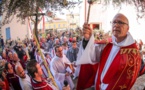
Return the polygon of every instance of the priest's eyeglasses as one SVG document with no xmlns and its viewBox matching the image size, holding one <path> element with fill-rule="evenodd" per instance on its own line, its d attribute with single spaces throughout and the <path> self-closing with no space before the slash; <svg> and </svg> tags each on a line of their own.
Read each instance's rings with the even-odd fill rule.
<svg viewBox="0 0 145 90">
<path fill-rule="evenodd" d="M 117 24 L 121 26 L 126 25 L 127 25 L 129 24 L 122 21 L 114 21 L 110 23 L 113 25 Z"/>
</svg>

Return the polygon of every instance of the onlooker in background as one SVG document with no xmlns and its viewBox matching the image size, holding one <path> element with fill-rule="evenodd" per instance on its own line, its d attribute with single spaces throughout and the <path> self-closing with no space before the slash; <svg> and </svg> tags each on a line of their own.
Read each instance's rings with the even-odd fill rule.
<svg viewBox="0 0 145 90">
<path fill-rule="evenodd" d="M 5 60 L 1 58 L 0 63 L 0 89 L 5 90 L 10 90 L 8 81 L 6 77 L 6 75 L 4 71 L 4 67 L 6 62 Z"/>
<path fill-rule="evenodd" d="M 1 47 L 2 45 L 2 51 L 4 48 L 4 43 L 3 36 L 1 36 L 0 41 Z"/>
<path fill-rule="evenodd" d="M 23 60 L 24 55 L 26 55 L 26 53 L 23 49 L 21 45 L 20 47 L 19 45 L 17 53 L 20 60 Z"/>
<path fill-rule="evenodd" d="M 64 43 L 68 44 L 68 39 L 65 35 L 64 37 L 62 37 L 61 43 L 63 44 Z"/>
<path fill-rule="evenodd" d="M 30 57 L 30 61 L 31 60 L 35 59 L 35 47 L 34 49 L 30 43 L 28 46 L 28 52 Z"/>
<path fill-rule="evenodd" d="M 6 76 L 9 83 L 12 89 L 13 88 L 15 90 L 22 90 L 22 88 L 21 88 L 18 76 L 14 73 L 12 65 L 10 63 L 6 63 L 5 66 L 5 68 L 7 72 Z"/>
<path fill-rule="evenodd" d="M 77 37 L 75 35 L 72 39 L 72 41 L 76 41 L 78 48 L 80 45 L 81 41 L 78 41 Z"/>
<path fill-rule="evenodd" d="M 12 63 L 13 59 L 13 53 L 9 51 L 8 54 L 8 58 L 6 60 L 11 63 Z"/>
<path fill-rule="evenodd" d="M 49 46 L 49 50 L 51 53 L 52 48 L 53 50 L 54 41 L 54 37 L 50 37 L 50 39 L 51 40 L 47 41 Z"/>
<path fill-rule="evenodd" d="M 2 52 L 2 58 L 7 60 L 8 58 L 8 54 L 7 47 L 5 46 Z"/>
<path fill-rule="evenodd" d="M 44 51 L 48 52 L 49 50 L 49 44 L 47 43 L 45 38 L 41 38 L 40 41 L 41 39 L 41 48 L 45 50 Z"/>
<path fill-rule="evenodd" d="M 43 73 L 41 68 L 39 64 L 34 60 L 30 60 L 30 62 L 28 62 L 27 67 L 28 74 L 31 76 L 31 82 L 33 89 L 34 90 L 58 90 L 55 86 L 50 83 L 52 82 L 48 82 L 46 79 L 42 78 Z"/>
<path fill-rule="evenodd" d="M 23 50 L 24 50 L 26 54 L 23 56 L 23 59 L 26 63 L 26 61 L 30 60 L 29 52 L 28 51 L 28 47 L 27 43 L 24 43 L 23 46 Z"/>
<path fill-rule="evenodd" d="M 16 72 L 19 77 L 19 80 L 22 90 L 33 90 L 31 83 L 30 78 L 25 72 L 23 68 L 20 66 L 16 66 Z"/>
<path fill-rule="evenodd" d="M 45 53 L 45 57 L 46 61 L 50 68 L 51 57 L 49 53 Z"/>
<path fill-rule="evenodd" d="M 49 32 L 47 35 L 47 42 L 50 40 L 51 36 L 51 34 Z"/>
<path fill-rule="evenodd" d="M 60 45 L 60 40 L 57 38 L 56 38 L 53 46 Z"/>
<path fill-rule="evenodd" d="M 25 70 L 26 66 L 25 62 L 22 62 L 22 60 L 20 60 L 17 54 L 18 53 L 13 53 L 13 60 L 11 64 L 13 65 L 14 69 L 17 70 L 15 69 L 17 65 L 18 66 L 22 66 Z M 15 71 L 15 72 L 16 72 L 16 71 Z"/>
<path fill-rule="evenodd" d="M 56 38 L 53 45 L 53 49 L 51 49 L 51 55 L 53 58 L 56 54 L 54 48 L 55 46 L 60 45 L 60 42 L 58 38 Z"/>
<path fill-rule="evenodd" d="M 36 60 L 40 65 L 42 69 L 43 73 L 43 77 L 46 78 L 48 78 L 48 74 L 46 66 L 45 66 L 42 58 L 39 50 L 36 50 L 36 55 L 35 56 Z"/>
<path fill-rule="evenodd" d="M 1 70 L 0 75 L 0 90 L 10 90 L 9 85 L 9 84 L 6 78 L 6 75 L 3 70 L 2 72 Z"/>
<path fill-rule="evenodd" d="M 76 61 L 77 57 L 77 56 L 79 49 L 77 45 L 77 42 L 75 41 L 72 42 L 72 47 L 68 49 L 66 56 L 70 61 L 71 62 L 72 62 Z"/>
<path fill-rule="evenodd" d="M 66 55 L 68 50 L 68 44 L 67 43 L 63 43 L 62 46 L 63 50 L 63 54 Z"/>
</svg>

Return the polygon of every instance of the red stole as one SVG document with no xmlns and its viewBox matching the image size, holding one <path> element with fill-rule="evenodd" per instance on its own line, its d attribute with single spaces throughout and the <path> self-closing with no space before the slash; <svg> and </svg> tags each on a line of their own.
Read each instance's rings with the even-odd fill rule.
<svg viewBox="0 0 145 90">
<path fill-rule="evenodd" d="M 108 84 L 108 86 L 106 90 L 130 90 L 130 89 L 134 83 L 138 75 L 138 74 L 140 67 L 141 62 L 140 64 L 141 59 L 140 61 L 140 56 L 135 43 L 131 45 L 126 47 L 121 47 L 121 48 L 115 57 L 108 70 L 103 79 L 103 83 Z M 101 76 L 104 66 L 109 55 L 113 45 L 110 42 L 104 49 L 102 53 L 101 60 L 99 66 L 100 66 L 99 68 L 97 80 L 96 86 L 96 90 L 100 90 L 101 80 Z"/>
<path fill-rule="evenodd" d="M 97 84 L 96 86 L 97 90 L 99 90 L 101 82 L 100 80 L 101 74 L 100 73 L 102 72 L 103 68 L 105 65 L 107 59 L 111 50 L 112 46 L 111 44 L 108 44 L 104 49 L 102 53 L 101 59 L 99 65 L 99 69 L 98 74 L 97 81 L 96 85 Z"/>
<path fill-rule="evenodd" d="M 83 90 L 92 86 L 93 85 L 94 85 L 95 78 L 98 66 L 98 64 L 93 65 L 89 64 L 83 64 L 85 65 L 81 65 L 80 69 L 79 78 L 78 76 L 77 90 Z"/>
<path fill-rule="evenodd" d="M 42 82 L 38 82 L 31 79 L 31 83 L 33 88 L 33 90 L 52 90 L 52 89 L 45 80 L 45 79 L 42 78 Z"/>
</svg>

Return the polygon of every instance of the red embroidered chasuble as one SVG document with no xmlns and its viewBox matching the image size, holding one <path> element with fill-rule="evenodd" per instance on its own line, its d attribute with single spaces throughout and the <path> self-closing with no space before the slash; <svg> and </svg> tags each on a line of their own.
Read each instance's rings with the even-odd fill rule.
<svg viewBox="0 0 145 90">
<path fill-rule="evenodd" d="M 115 57 L 108 70 L 105 75 L 103 79 L 103 83 L 108 84 L 108 86 L 106 90 L 130 90 L 130 89 L 134 83 L 136 79 L 138 76 L 138 75 L 140 68 L 141 60 L 139 52 L 137 49 L 136 45 L 135 43 L 131 45 L 126 47 L 121 47 L 119 51 Z M 100 80 L 103 69 L 110 52 L 113 45 L 110 42 L 104 49 L 102 54 L 101 59 L 99 66 L 100 66 L 99 68 L 97 80 L 96 86 L 96 90 L 100 90 L 101 80 Z"/>
<path fill-rule="evenodd" d="M 126 47 L 121 47 L 119 51 L 112 62 L 110 66 L 103 79 L 103 83 L 108 84 L 108 86 L 106 90 L 130 90 L 130 89 L 134 83 L 138 75 L 139 69 L 140 71 L 141 60 L 139 52 L 138 52 L 136 44 L 135 43 L 131 45 Z M 81 67 L 78 80 L 77 89 L 78 90 L 83 90 L 92 86 L 93 84 L 94 86 L 95 78 L 96 74 L 98 66 L 99 66 L 98 77 L 97 76 L 96 86 L 96 90 L 100 90 L 100 86 L 101 82 L 100 80 L 101 74 L 102 72 L 108 57 L 111 51 L 113 44 L 111 43 L 109 43 L 104 49 L 102 53 L 101 59 L 99 65 L 97 64 L 94 65 L 88 64 L 81 65 Z"/>
</svg>

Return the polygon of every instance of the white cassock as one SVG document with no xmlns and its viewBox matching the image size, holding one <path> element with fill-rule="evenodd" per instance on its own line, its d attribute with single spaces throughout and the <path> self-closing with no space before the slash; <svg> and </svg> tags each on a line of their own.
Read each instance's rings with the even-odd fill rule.
<svg viewBox="0 0 145 90">
<path fill-rule="evenodd" d="M 63 57 L 64 58 L 62 58 L 55 56 L 52 60 L 50 64 L 50 69 L 58 86 L 59 88 L 59 90 L 63 90 L 62 89 L 64 85 L 64 83 L 63 85 L 64 80 L 68 80 L 67 81 L 71 89 L 72 90 L 74 88 L 74 84 L 70 76 L 65 76 L 66 70 L 65 63 L 70 64 L 71 63 L 64 54 Z"/>
</svg>

